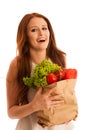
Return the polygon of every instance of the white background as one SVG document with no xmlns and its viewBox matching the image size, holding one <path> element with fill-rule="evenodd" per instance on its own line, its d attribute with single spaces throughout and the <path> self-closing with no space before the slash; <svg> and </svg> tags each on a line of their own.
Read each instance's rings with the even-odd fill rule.
<svg viewBox="0 0 87 130">
<path fill-rule="evenodd" d="M 87 7 L 86 0 L 13 0 L 2 0 L 4 1 L 0 1 L 0 130 L 14 130 L 15 127 L 18 120 L 10 119 L 7 114 L 6 94 L 6 90 L 5 79 L 9 64 L 12 59 L 16 54 L 16 34 L 18 25 L 22 17 L 27 13 L 36 12 L 41 13 L 48 17 L 48 18 L 51 22 L 54 30 L 57 43 L 57 46 L 67 53 L 67 67 L 74 67 L 78 69 L 78 77 L 76 87 L 76 92 L 79 108 L 79 114 L 77 120 L 74 122 L 75 126 L 75 130 L 82 130 L 87 129 L 86 121 L 87 113 L 87 74 L 86 76 L 87 70 L 87 64 L 86 59 L 87 51 L 86 47 L 87 41 Z"/>
</svg>

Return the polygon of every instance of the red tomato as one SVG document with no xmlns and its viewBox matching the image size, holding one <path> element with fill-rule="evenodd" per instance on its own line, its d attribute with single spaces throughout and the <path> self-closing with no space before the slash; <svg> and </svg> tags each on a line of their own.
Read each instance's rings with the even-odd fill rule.
<svg viewBox="0 0 87 130">
<path fill-rule="evenodd" d="M 60 75 L 59 71 L 58 70 L 54 72 L 55 76 L 59 79 Z"/>
<path fill-rule="evenodd" d="M 65 79 L 65 69 L 61 69 L 59 70 L 60 80 Z"/>
<path fill-rule="evenodd" d="M 58 70 L 55 72 L 53 73 L 57 76 L 58 80 L 61 80 L 65 78 L 65 69 L 61 68 L 58 72 Z"/>
<path fill-rule="evenodd" d="M 66 68 L 65 79 L 77 78 L 77 70 L 76 69 L 68 68 L 67 70 Z"/>
<path fill-rule="evenodd" d="M 56 74 L 51 73 L 49 74 L 48 74 L 46 78 L 47 78 L 48 85 L 49 84 L 59 81 L 58 80 L 58 78 L 54 75 Z"/>
</svg>

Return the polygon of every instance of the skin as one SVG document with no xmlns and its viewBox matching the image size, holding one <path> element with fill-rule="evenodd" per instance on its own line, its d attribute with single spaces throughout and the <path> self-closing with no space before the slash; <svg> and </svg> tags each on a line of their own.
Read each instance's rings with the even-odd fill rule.
<svg viewBox="0 0 87 130">
<path fill-rule="evenodd" d="M 17 105 L 16 102 L 16 98 L 19 91 L 19 89 L 16 78 L 17 74 L 17 64 L 16 60 L 13 60 L 11 64 L 10 69 L 7 76 L 8 78 L 10 74 L 10 80 L 12 80 L 12 82 L 6 82 L 7 90 L 7 98 L 8 114 L 10 118 L 14 118 L 19 119 L 23 118 L 37 111 L 52 108 L 50 107 L 55 107 L 60 105 L 64 102 L 63 98 L 63 94 L 51 96 L 51 92 L 52 94 L 55 90 L 55 87 L 50 90 L 47 92 L 43 94 L 42 93 L 42 88 L 39 88 L 34 97 L 32 101 L 25 105 Z M 34 63 L 38 64 L 42 62 L 41 61 L 47 58 L 46 55 L 46 49 L 49 43 L 49 39 L 50 33 L 48 29 L 46 21 L 42 18 L 35 17 L 31 19 L 28 25 L 27 32 L 29 40 L 31 44 L 30 53 L 31 59 Z M 42 40 L 42 42 L 39 41 Z"/>
</svg>

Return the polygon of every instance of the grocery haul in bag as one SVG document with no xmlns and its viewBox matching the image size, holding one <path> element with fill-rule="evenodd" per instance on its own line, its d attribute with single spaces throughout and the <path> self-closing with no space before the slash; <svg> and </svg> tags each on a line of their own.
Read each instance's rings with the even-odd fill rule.
<svg viewBox="0 0 87 130">
<path fill-rule="evenodd" d="M 33 87 L 35 89 L 39 88 L 37 87 L 41 87 L 43 88 L 43 92 L 46 92 L 51 88 L 56 86 L 56 89 L 54 93 L 51 94 L 59 94 L 63 93 L 64 95 L 64 103 L 61 105 L 57 107 L 52 108 L 37 112 L 38 122 L 42 127 L 55 125 L 64 123 L 74 119 L 78 116 L 78 106 L 76 97 L 75 92 L 75 88 L 77 77 L 77 69 L 73 68 L 62 68 L 62 67 L 47 60 L 45 60 L 40 63 L 41 64 L 36 65 L 36 66 L 33 71 L 33 76 L 31 77 L 24 77 L 23 80 L 24 84 L 29 87 Z"/>
</svg>

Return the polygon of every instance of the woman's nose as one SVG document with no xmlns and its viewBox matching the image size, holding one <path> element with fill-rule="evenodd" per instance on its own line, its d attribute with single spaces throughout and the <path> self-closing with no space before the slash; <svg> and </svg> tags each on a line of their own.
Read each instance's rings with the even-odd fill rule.
<svg viewBox="0 0 87 130">
<path fill-rule="evenodd" d="M 39 29 L 39 35 L 43 35 L 43 30 L 41 29 Z"/>
</svg>

